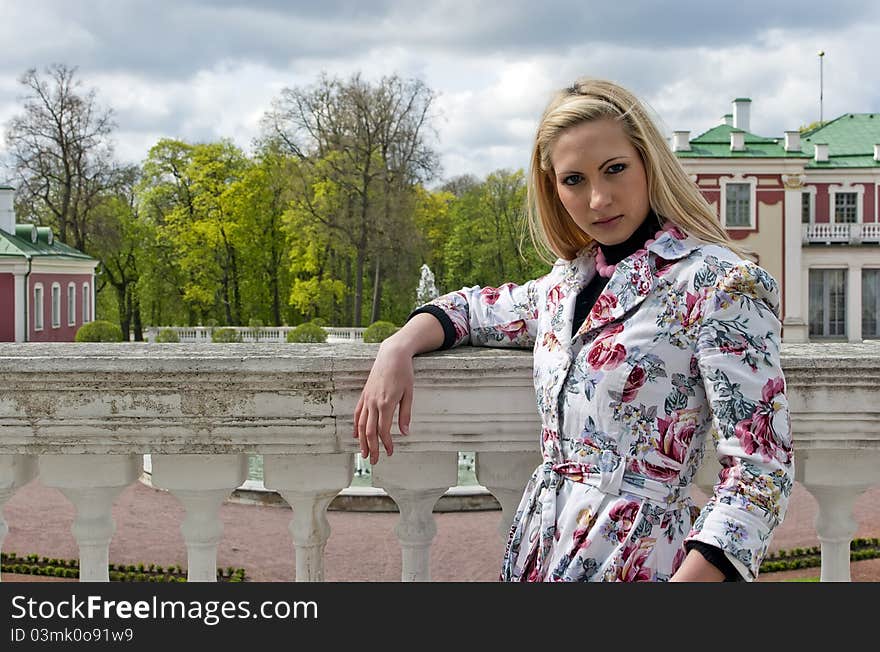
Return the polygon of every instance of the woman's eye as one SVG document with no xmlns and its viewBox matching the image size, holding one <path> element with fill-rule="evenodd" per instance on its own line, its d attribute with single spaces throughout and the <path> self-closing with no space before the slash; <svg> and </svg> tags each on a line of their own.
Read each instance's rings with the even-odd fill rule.
<svg viewBox="0 0 880 652">
<path fill-rule="evenodd" d="M 616 174 L 623 171 L 626 167 L 626 165 L 622 163 L 618 163 L 610 166 L 605 171 L 612 174 Z"/>
<path fill-rule="evenodd" d="M 569 175 L 563 178 L 562 183 L 570 186 L 575 185 L 580 182 L 583 178 L 582 176 L 577 174 L 572 174 L 574 175 Z"/>
</svg>

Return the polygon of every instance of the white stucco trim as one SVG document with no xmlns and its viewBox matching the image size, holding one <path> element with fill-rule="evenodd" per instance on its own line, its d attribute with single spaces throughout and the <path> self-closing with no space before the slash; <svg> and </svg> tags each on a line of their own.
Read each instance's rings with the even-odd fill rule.
<svg viewBox="0 0 880 652">
<path fill-rule="evenodd" d="M 34 320 L 33 318 L 34 331 L 43 331 L 45 327 L 44 300 L 44 288 L 42 282 L 37 282 L 33 284 L 32 300 L 34 309 L 33 312 Z M 38 289 L 39 291 L 40 299 L 38 302 L 37 300 Z"/>
<path fill-rule="evenodd" d="M 76 282 L 70 281 L 67 285 L 67 314 L 68 318 L 67 323 L 68 326 L 76 326 L 76 297 L 77 293 Z"/>
<path fill-rule="evenodd" d="M 59 282 L 54 282 L 51 284 L 50 297 L 50 301 L 51 329 L 59 329 L 61 326 L 61 286 Z"/>
<path fill-rule="evenodd" d="M 94 305 L 92 287 L 94 285 L 87 282 L 82 284 L 82 293 L 83 297 L 82 306 L 82 323 L 84 324 L 93 321 L 91 317 L 94 309 L 93 306 Z"/>
<path fill-rule="evenodd" d="M 856 204 L 856 223 L 860 224 L 864 222 L 864 212 L 863 208 L 864 196 L 864 185 L 855 186 L 850 183 L 843 183 L 841 184 L 832 184 L 828 186 L 829 204 L 829 220 L 831 224 L 836 223 L 835 207 L 837 194 L 850 194 L 854 193 L 857 195 Z"/>
</svg>

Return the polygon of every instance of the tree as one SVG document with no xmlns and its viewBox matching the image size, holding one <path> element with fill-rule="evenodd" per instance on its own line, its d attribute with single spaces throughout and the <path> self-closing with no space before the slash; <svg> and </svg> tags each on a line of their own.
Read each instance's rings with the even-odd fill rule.
<svg viewBox="0 0 880 652">
<path fill-rule="evenodd" d="M 77 69 L 60 64 L 47 67 L 43 77 L 34 69 L 27 70 L 19 81 L 26 89 L 23 113 L 12 118 L 7 125 L 6 138 L 12 163 L 19 182 L 18 199 L 40 221 L 49 222 L 56 230 L 60 240 L 87 252 L 91 218 L 105 191 L 112 187 L 114 174 L 113 153 L 110 137 L 115 126 L 110 109 L 105 110 L 97 105 L 95 90 L 82 91 L 80 82 L 75 79 Z"/>
<path fill-rule="evenodd" d="M 113 193 L 107 192 L 96 206 L 92 218 L 93 234 L 91 238 L 92 253 L 101 260 L 99 277 L 102 283 L 110 283 L 116 294 L 119 323 L 122 332 L 127 334 L 133 328 L 135 341 L 143 341 L 142 325 L 138 284 L 148 245 L 154 237 L 148 223 L 140 218 L 134 193 L 139 181 L 140 169 L 130 165 L 117 175 L 117 186 Z"/>
<path fill-rule="evenodd" d="M 265 118 L 270 134 L 303 163 L 299 169 L 304 209 L 336 238 L 342 238 L 342 247 L 354 251 L 354 270 L 343 272 L 348 286 L 354 285 L 353 324 L 361 324 L 367 265 L 371 258 L 373 295 L 371 316 L 377 316 L 384 274 L 382 260 L 394 264 L 394 242 L 401 237 L 401 225 L 413 221 L 400 213 L 410 207 L 409 194 L 415 184 L 431 177 L 437 168 L 437 158 L 426 139 L 434 94 L 421 81 L 387 77 L 373 86 L 356 75 L 345 81 L 324 76 L 311 88 L 286 88 Z M 332 207 L 317 202 L 316 188 L 327 180 L 333 183 L 338 202 Z"/>
</svg>

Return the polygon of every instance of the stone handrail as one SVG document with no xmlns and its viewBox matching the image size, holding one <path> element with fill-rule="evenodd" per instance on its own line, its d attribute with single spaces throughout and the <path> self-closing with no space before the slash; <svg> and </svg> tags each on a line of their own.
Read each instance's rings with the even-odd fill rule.
<svg viewBox="0 0 880 652">
<path fill-rule="evenodd" d="M 880 224 L 876 223 L 811 223 L 802 225 L 802 240 L 803 244 L 816 243 L 824 243 L 829 244 L 833 243 L 848 244 L 875 243 L 880 242 Z"/>
<path fill-rule="evenodd" d="M 144 330 L 144 338 L 146 342 L 154 343 L 160 331 L 171 331 L 177 334 L 180 343 L 211 343 L 214 328 L 202 326 L 194 327 L 185 327 L 171 326 L 169 327 L 149 327 Z M 295 328 L 290 326 L 272 327 L 219 327 L 237 332 L 243 343 L 286 343 L 287 333 Z M 363 338 L 364 327 L 322 327 L 327 333 L 327 343 L 346 342 L 362 342 Z"/>
<path fill-rule="evenodd" d="M 153 484 L 171 491 L 187 509 L 181 528 L 187 545 L 189 580 L 214 581 L 217 545 L 223 535 L 217 512 L 224 499 L 246 479 L 246 453 L 264 454 L 264 485 L 277 490 L 293 508 L 291 531 L 296 551 L 297 580 L 323 580 L 323 550 L 330 533 L 325 510 L 334 497 L 351 482 L 356 441 L 351 437 L 353 410 L 378 346 L 363 344 L 306 345 L 72 344 L 0 344 L 0 509 L 16 490 L 38 473 L 45 485 L 59 488 L 78 509 L 73 531 L 80 547 L 81 580 L 106 581 L 109 544 L 114 530 L 110 506 L 122 490 L 140 477 L 142 454 L 151 453 Z M 374 468 L 373 485 L 384 489 L 397 503 L 401 514 L 397 532 L 403 554 L 403 580 L 428 580 L 429 547 L 436 531 L 431 510 L 437 500 L 457 479 L 457 450 L 476 451 L 477 480 L 497 497 L 502 507 L 498 534 L 505 535 L 525 482 L 539 460 L 530 352 L 465 347 L 417 357 L 415 397 L 410 437 L 397 439 L 395 454 Z M 822 580 L 849 580 L 849 543 L 857 530 L 851 511 L 857 496 L 880 481 L 880 343 L 840 344 L 784 344 L 783 357 L 795 438 L 797 478 L 818 501 L 817 533 L 822 545 Z M 714 461 L 703 467 L 697 484 L 710 490 L 718 466 Z M 0 517 L 0 546 L 7 530 Z"/>
</svg>

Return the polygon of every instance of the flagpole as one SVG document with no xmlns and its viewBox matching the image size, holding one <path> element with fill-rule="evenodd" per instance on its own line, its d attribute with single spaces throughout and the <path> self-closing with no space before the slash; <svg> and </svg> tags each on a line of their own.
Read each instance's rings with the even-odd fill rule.
<svg viewBox="0 0 880 652">
<path fill-rule="evenodd" d="M 823 121 L 823 69 L 824 51 L 820 50 L 818 53 L 819 59 L 819 66 L 820 88 L 819 106 L 820 112 L 819 118 L 820 126 Z"/>
</svg>

